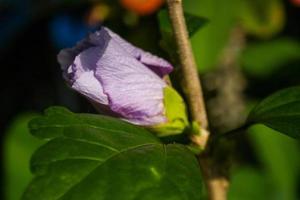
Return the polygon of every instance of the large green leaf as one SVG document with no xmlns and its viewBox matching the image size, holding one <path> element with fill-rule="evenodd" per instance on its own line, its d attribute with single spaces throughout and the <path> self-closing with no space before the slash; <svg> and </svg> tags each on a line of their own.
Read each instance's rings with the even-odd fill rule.
<svg viewBox="0 0 300 200">
<path fill-rule="evenodd" d="M 261 123 L 280 132 L 288 135 L 295 138 L 300 138 L 300 87 L 292 87 L 278 92 L 268 97 L 257 105 L 251 112 L 248 119 L 248 123 Z"/>
<path fill-rule="evenodd" d="M 36 199 L 50 200 L 55 199 L 120 200 L 146 199 L 195 200 L 201 196 L 201 176 L 196 159 L 191 152 L 181 145 L 174 144 L 164 145 L 153 135 L 144 129 L 116 119 L 104 116 L 85 114 L 74 114 L 63 108 L 55 107 L 47 110 L 45 116 L 34 120 L 30 123 L 31 132 L 38 137 L 52 139 L 34 153 L 31 162 L 32 171 L 35 177 L 23 195 L 23 200 Z"/>
</svg>

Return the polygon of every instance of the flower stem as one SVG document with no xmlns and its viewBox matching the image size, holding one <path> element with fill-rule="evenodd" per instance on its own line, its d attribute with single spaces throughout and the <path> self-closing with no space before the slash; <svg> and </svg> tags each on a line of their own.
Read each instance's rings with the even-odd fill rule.
<svg viewBox="0 0 300 200">
<path fill-rule="evenodd" d="M 201 135 L 191 135 L 191 141 L 196 145 L 203 149 L 205 149 L 209 136 L 208 123 L 205 106 L 200 79 L 198 73 L 196 64 L 191 45 L 189 39 L 182 6 L 182 0 L 167 0 L 168 7 L 169 13 L 177 46 L 181 65 L 182 73 L 184 80 L 183 89 L 185 93 L 187 99 L 192 120 L 198 123 L 201 128 Z M 214 173 L 212 169 L 211 163 L 211 159 L 208 154 L 204 153 L 205 154 L 199 155 L 199 161 L 203 176 L 208 192 L 209 199 L 214 200 L 221 200 L 226 199 L 226 196 L 228 185 L 227 179 Z"/>
<path fill-rule="evenodd" d="M 199 78 L 196 64 L 189 39 L 183 12 L 181 0 L 167 0 L 172 26 L 178 49 L 178 53 L 179 57 L 184 80 L 184 87 L 183 89 L 187 98 L 188 103 L 192 120 L 198 123 L 201 128 L 201 136 L 197 138 L 192 138 L 192 141 L 203 149 L 205 148 L 208 138 L 209 133 L 208 128 L 208 123 L 202 91 L 200 79 Z"/>
</svg>

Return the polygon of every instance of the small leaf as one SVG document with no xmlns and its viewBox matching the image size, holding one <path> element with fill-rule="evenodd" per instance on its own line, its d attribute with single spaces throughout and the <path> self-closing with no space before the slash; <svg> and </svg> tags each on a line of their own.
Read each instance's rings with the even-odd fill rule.
<svg viewBox="0 0 300 200">
<path fill-rule="evenodd" d="M 41 138 L 52 138 L 46 144 L 36 151 L 31 160 L 31 169 L 35 177 L 23 195 L 23 200 L 40 199 L 46 200 L 55 199 L 105 200 L 160 199 L 180 200 L 187 199 L 199 199 L 202 184 L 197 161 L 190 151 L 183 146 L 178 144 L 164 145 L 153 135 L 146 130 L 114 118 L 99 115 L 83 114 L 75 114 L 63 108 L 55 107 L 47 110 L 45 116 L 33 120 L 30 125 L 33 134 Z"/>
<path fill-rule="evenodd" d="M 161 35 L 162 39 L 160 43 L 161 46 L 173 59 L 177 57 L 176 53 L 177 52 L 173 50 L 177 48 L 176 47 L 174 41 L 172 28 L 171 23 L 169 19 L 168 12 L 167 10 L 161 10 L 158 14 L 157 18 L 158 18 Z M 186 13 L 184 13 L 188 31 L 189 37 L 191 37 L 201 28 L 207 24 L 208 20 L 205 18 L 197 16 L 192 14 Z"/>
<path fill-rule="evenodd" d="M 189 37 L 191 37 L 201 28 L 207 24 L 209 20 L 203 17 L 201 17 L 188 13 L 184 13 L 185 18 L 187 26 Z"/>
<path fill-rule="evenodd" d="M 257 123 L 261 123 L 280 132 L 295 138 L 300 138 L 300 87 L 293 87 L 278 92 L 268 97 L 257 105 L 252 111 L 249 116 L 248 121 L 249 124 Z"/>
<path fill-rule="evenodd" d="M 184 14 L 188 31 L 189 35 L 189 37 L 192 37 L 199 29 L 205 25 L 209 21 L 205 18 L 201 17 L 188 13 L 185 12 Z M 158 19 L 160 24 L 160 28 L 162 32 L 167 32 L 172 33 L 172 27 L 169 19 L 168 12 L 167 10 L 161 10 L 158 14 Z"/>
</svg>

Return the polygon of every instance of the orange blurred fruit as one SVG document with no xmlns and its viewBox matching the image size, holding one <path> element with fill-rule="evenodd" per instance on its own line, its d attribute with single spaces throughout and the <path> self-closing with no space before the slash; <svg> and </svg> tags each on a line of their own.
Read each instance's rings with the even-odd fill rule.
<svg viewBox="0 0 300 200">
<path fill-rule="evenodd" d="M 291 3 L 296 6 L 300 7 L 300 0 L 291 0 Z"/>
<path fill-rule="evenodd" d="M 164 0 L 120 0 L 121 4 L 127 9 L 136 13 L 137 14 L 142 15 L 146 15 L 151 14 L 158 10 L 160 7 L 164 2 Z"/>
</svg>

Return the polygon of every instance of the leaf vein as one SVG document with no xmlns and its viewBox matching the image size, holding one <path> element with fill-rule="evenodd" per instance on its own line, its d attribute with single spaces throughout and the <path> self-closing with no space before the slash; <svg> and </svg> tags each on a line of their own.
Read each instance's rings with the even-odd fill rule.
<svg viewBox="0 0 300 200">
<path fill-rule="evenodd" d="M 119 153 L 112 154 L 111 156 L 104 160 L 100 163 L 92 170 L 86 175 L 83 177 L 76 183 L 71 186 L 70 187 L 65 193 L 55 199 L 58 200 L 62 198 L 64 196 L 69 192 L 70 192 L 72 188 L 76 187 L 76 185 L 80 184 L 83 180 L 89 176 L 89 175 L 103 164 L 113 158 L 117 155 L 119 155 L 128 151 L 134 150 L 144 146 L 144 147 L 146 146 L 150 146 L 159 145 L 156 143 L 148 143 L 144 144 L 138 145 L 128 148 L 127 148 L 121 151 L 119 151 Z"/>
</svg>

